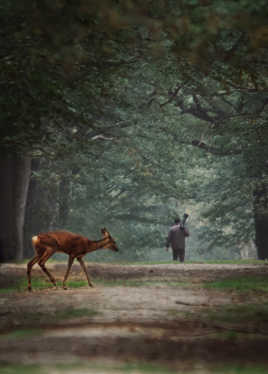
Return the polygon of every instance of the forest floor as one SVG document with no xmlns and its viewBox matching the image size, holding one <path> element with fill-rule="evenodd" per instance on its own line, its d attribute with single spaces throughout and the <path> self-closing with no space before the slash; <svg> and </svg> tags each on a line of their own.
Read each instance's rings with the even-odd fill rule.
<svg viewBox="0 0 268 374">
<path fill-rule="evenodd" d="M 47 373 L 51 374 L 68 373 L 116 374 L 121 373 L 182 373 L 189 374 L 226 373 L 268 373 L 268 289 L 247 290 L 238 288 L 222 289 L 211 287 L 214 281 L 231 281 L 243 286 L 251 276 L 268 285 L 268 265 L 169 264 L 151 265 L 120 265 L 88 263 L 88 270 L 95 287 L 91 288 L 81 282 L 85 277 L 78 264 L 73 265 L 69 280 L 70 289 L 64 291 L 60 286 L 67 264 L 49 262 L 48 267 L 59 282 L 58 289 L 53 289 L 48 282 L 43 289 L 33 282 L 33 292 L 26 291 L 26 265 L 4 264 L 0 266 L 0 326 L 0 372 L 9 374 L 18 373 Z M 45 278 L 36 265 L 33 271 L 33 280 Z"/>
</svg>

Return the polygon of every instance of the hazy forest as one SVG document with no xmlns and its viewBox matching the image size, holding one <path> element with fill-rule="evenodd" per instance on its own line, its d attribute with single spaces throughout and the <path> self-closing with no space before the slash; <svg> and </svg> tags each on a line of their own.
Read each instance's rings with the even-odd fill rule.
<svg viewBox="0 0 268 374">
<path fill-rule="evenodd" d="M 33 256 L 31 237 L 41 232 L 63 229 L 97 240 L 101 238 L 101 228 L 106 227 L 116 240 L 120 252 L 102 251 L 87 255 L 87 261 L 103 263 L 161 263 L 171 261 L 171 254 L 165 251 L 166 236 L 175 217 L 189 214 L 187 225 L 191 235 L 187 242 L 186 263 L 248 259 L 268 260 L 268 8 L 265 0 L 2 0 L 0 4 L 0 181 L 0 268 L 9 263 L 21 265 Z M 55 258 L 66 260 L 65 254 Z"/>
<path fill-rule="evenodd" d="M 163 248 L 167 231 L 175 216 L 190 213 L 189 228 L 192 234 L 188 244 L 190 260 L 231 259 L 247 256 L 265 259 L 268 255 L 268 201 L 267 55 L 268 28 L 266 2 L 206 0 L 112 1 L 23 0 L 17 1 L 2 0 L 0 6 L 1 28 L 1 115 L 1 261 L 18 260 L 32 256 L 30 237 L 41 231 L 63 228 L 96 238 L 102 226 L 107 226 L 123 249 L 122 258 L 132 260 L 165 259 Z"/>
</svg>

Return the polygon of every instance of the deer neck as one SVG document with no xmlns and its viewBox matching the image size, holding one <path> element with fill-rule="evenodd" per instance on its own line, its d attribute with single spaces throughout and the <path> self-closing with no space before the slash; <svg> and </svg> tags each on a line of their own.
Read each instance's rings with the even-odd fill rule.
<svg viewBox="0 0 268 374">
<path fill-rule="evenodd" d="M 87 253 L 88 252 L 92 252 L 99 249 L 102 249 L 105 244 L 109 243 L 110 239 L 108 238 L 103 238 L 103 239 L 96 241 L 94 241 L 90 242 L 88 249 Z"/>
</svg>

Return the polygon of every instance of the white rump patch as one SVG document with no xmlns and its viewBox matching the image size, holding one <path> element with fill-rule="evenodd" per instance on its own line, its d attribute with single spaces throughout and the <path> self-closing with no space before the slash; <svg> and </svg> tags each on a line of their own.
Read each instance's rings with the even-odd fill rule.
<svg viewBox="0 0 268 374">
<path fill-rule="evenodd" d="M 32 243 L 35 244 L 36 244 L 38 240 L 38 236 L 33 236 L 32 239 Z"/>
</svg>

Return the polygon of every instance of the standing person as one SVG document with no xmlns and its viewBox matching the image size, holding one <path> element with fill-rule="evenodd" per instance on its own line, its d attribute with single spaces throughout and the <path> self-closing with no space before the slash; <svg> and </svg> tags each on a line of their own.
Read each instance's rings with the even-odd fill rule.
<svg viewBox="0 0 268 374">
<path fill-rule="evenodd" d="M 172 249 L 173 255 L 173 260 L 175 261 L 179 258 L 180 262 L 182 263 L 184 262 L 185 252 L 185 238 L 189 236 L 189 232 L 187 228 L 183 227 L 185 226 L 180 224 L 180 218 L 176 218 L 174 224 L 170 229 L 168 235 L 166 243 L 166 250 L 168 251 L 170 244 Z"/>
</svg>

